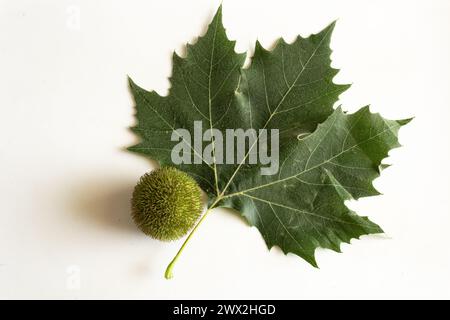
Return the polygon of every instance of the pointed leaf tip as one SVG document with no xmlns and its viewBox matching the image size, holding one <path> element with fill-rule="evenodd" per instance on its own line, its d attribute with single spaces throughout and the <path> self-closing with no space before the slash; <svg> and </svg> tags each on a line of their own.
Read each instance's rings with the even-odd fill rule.
<svg viewBox="0 0 450 320">
<path fill-rule="evenodd" d="M 397 120 L 397 124 L 398 123 L 402 126 L 409 124 L 410 122 L 414 120 L 414 117 L 411 118 L 399 120 Z"/>
<path fill-rule="evenodd" d="M 134 81 L 132 79 L 128 74 L 127 76 L 127 80 L 130 87 L 133 85 L 134 85 Z"/>
<path fill-rule="evenodd" d="M 329 36 L 331 36 L 332 32 L 333 32 L 336 25 L 337 20 L 335 20 L 330 23 L 324 28 L 315 35 L 325 34 Z"/>
<path fill-rule="evenodd" d="M 258 40 L 256 40 L 255 47 L 255 55 L 258 51 L 258 53 L 264 51 L 265 51 L 265 50 L 260 41 Z"/>
<path fill-rule="evenodd" d="M 218 8 L 214 16 L 213 21 L 217 20 L 215 19 L 220 19 L 220 21 L 222 21 L 222 17 L 223 7 L 222 3 L 221 3 Z"/>
</svg>

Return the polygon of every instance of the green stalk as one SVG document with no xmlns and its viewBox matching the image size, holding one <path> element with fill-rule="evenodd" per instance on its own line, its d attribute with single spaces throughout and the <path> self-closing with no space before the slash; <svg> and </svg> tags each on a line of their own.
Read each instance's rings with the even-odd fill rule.
<svg viewBox="0 0 450 320">
<path fill-rule="evenodd" d="M 221 198 L 218 198 L 206 211 L 202 217 L 195 226 L 187 237 L 177 253 L 167 267 L 165 273 L 165 279 L 169 279 L 173 278 L 173 269 L 177 261 L 187 244 L 194 234 L 198 228 L 208 215 L 215 207 L 215 205 L 219 202 Z"/>
</svg>

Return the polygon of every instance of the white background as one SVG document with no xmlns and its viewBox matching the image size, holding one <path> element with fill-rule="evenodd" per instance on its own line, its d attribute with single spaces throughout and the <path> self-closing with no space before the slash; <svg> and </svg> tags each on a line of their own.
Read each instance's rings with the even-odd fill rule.
<svg viewBox="0 0 450 320">
<path fill-rule="evenodd" d="M 290 298 L 450 298 L 450 176 L 449 172 L 450 150 L 450 1 L 366 1 L 304 0 L 300 1 L 224 0 L 224 21 L 229 37 L 237 40 L 237 51 L 251 50 L 256 37 L 268 48 L 279 35 L 290 41 L 298 34 L 306 35 L 319 31 L 333 20 L 339 19 L 332 41 L 333 65 L 342 70 L 334 81 L 354 84 L 341 98 L 344 108 L 351 111 L 370 103 L 373 110 L 393 119 L 415 116 L 415 120 L 401 131 L 400 139 L 404 147 L 392 152 L 389 162 L 394 164 L 375 184 L 385 195 L 349 204 L 361 214 L 367 215 L 385 229 L 387 235 L 366 237 L 343 246 L 343 255 L 322 249 L 316 252 L 321 269 L 315 269 L 294 255 L 284 256 L 278 248 L 268 251 L 257 229 L 248 227 L 236 214 L 220 210 L 208 217 L 185 251 L 175 270 L 175 278 L 169 282 L 163 278 L 164 269 L 182 242 L 164 243 L 147 238 L 136 229 L 129 216 L 129 200 L 134 184 L 141 175 L 152 168 L 151 162 L 123 150 L 137 140 L 126 128 L 133 124 L 133 104 L 126 82 L 127 74 L 143 87 L 165 94 L 169 85 L 172 49 L 182 53 L 184 44 L 204 32 L 220 1 L 161 1 L 1 0 L 0 7 L 0 298 L 193 298 Z"/>
</svg>

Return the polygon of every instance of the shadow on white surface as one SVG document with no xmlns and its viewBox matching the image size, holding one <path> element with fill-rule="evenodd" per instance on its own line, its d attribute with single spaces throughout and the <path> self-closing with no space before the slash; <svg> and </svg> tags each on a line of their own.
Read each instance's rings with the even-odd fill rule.
<svg viewBox="0 0 450 320">
<path fill-rule="evenodd" d="M 133 222 L 131 215 L 131 207 L 130 203 L 134 187 L 136 182 L 113 180 L 115 181 L 106 181 L 85 182 L 76 187 L 72 200 L 75 207 L 72 212 L 76 216 L 77 220 L 81 220 L 84 222 L 103 229 L 112 229 L 121 232 L 139 233 L 140 232 Z"/>
</svg>

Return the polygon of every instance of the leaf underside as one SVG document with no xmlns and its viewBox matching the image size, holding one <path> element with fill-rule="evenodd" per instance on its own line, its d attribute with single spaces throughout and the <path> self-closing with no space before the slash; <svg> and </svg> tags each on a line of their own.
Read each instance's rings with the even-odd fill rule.
<svg viewBox="0 0 450 320">
<path fill-rule="evenodd" d="M 286 253 L 291 252 L 301 257 L 311 264 L 317 266 L 314 255 L 316 247 L 328 248 L 339 252 L 341 243 L 363 235 L 383 232 L 380 227 L 365 217 L 361 217 L 345 206 L 345 201 L 379 194 L 372 183 L 384 166 L 382 161 L 391 149 L 399 147 L 398 130 L 410 120 L 391 121 L 372 113 L 365 107 L 353 114 L 347 114 L 339 108 L 333 108 L 339 97 L 349 86 L 336 84 L 332 81 L 338 70 L 331 67 L 329 45 L 334 23 L 319 33 L 306 38 L 298 37 L 291 45 L 280 39 L 274 49 L 269 51 L 257 43 L 250 67 L 242 68 L 247 55 L 235 53 L 235 42 L 228 39 L 222 24 L 222 12 L 220 7 L 205 35 L 193 45 L 187 45 L 186 58 L 173 54 L 173 70 L 169 94 L 165 96 L 140 88 L 130 78 L 130 87 L 135 100 L 137 124 L 132 129 L 142 141 L 128 149 L 159 161 L 162 166 L 175 166 L 191 175 L 208 195 L 209 204 L 236 209 L 254 226 L 259 229 L 269 248 L 277 245 Z M 178 142 L 170 140 L 174 129 L 185 128 L 193 135 L 194 121 L 202 121 L 203 129 L 217 129 L 223 132 L 227 129 L 279 129 L 280 135 L 279 172 L 275 175 L 260 175 L 261 165 L 207 163 L 191 144 L 192 156 L 202 163 L 174 165 L 171 160 L 171 150 Z"/>
</svg>

